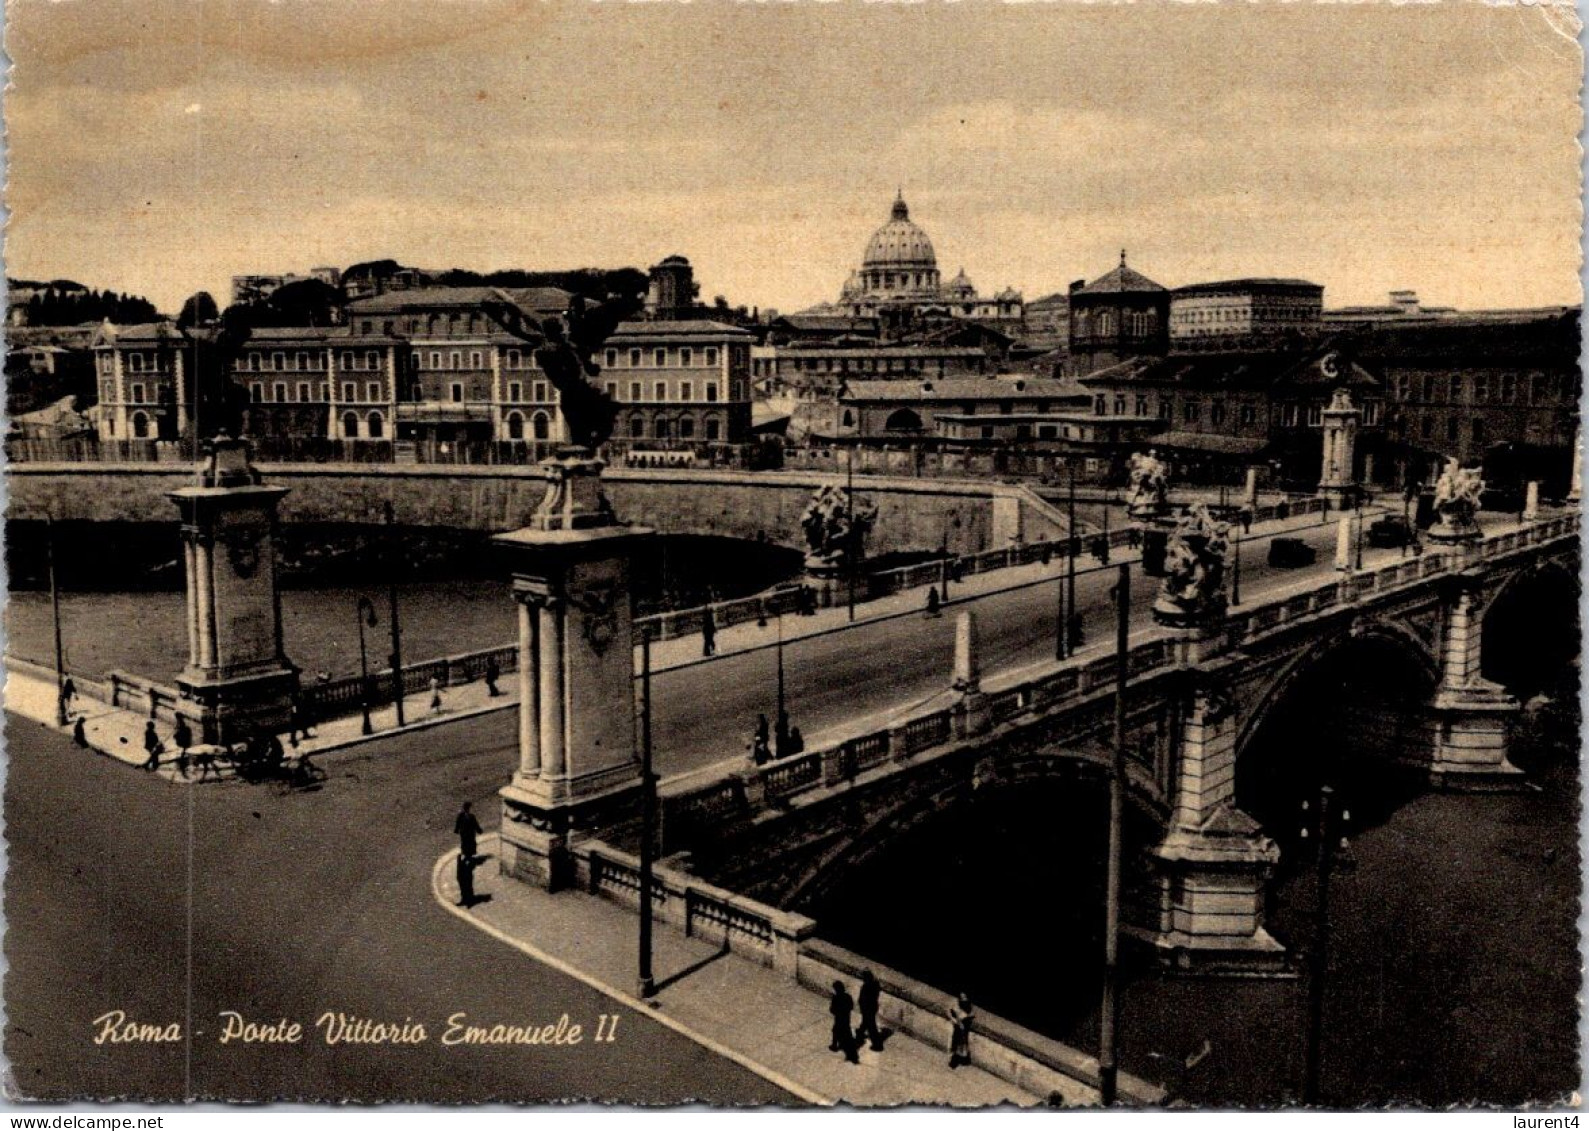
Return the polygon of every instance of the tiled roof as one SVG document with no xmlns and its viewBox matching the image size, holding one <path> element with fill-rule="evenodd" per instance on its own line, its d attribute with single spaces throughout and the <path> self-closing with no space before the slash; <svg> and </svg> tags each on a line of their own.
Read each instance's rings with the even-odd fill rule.
<svg viewBox="0 0 1589 1131">
<path fill-rule="evenodd" d="M 1180 287 L 1171 292 L 1176 296 L 1188 296 L 1202 294 L 1216 294 L 1247 291 L 1264 291 L 1290 293 L 1295 292 L 1318 292 L 1322 294 L 1323 286 L 1306 280 L 1291 278 L 1244 278 L 1239 279 L 1205 282 Z"/>
<path fill-rule="evenodd" d="M 1080 378 L 1083 386 L 1106 389 L 1124 385 L 1166 385 L 1202 389 L 1266 389 L 1277 385 L 1334 387 L 1378 387 L 1382 382 L 1362 366 L 1346 360 L 1332 345 L 1303 353 L 1278 351 L 1174 354 L 1166 357 L 1138 357 Z"/>
<path fill-rule="evenodd" d="M 1111 271 L 1080 288 L 1071 294 L 1102 294 L 1132 292 L 1162 292 L 1167 289 L 1123 263 Z"/>
<path fill-rule="evenodd" d="M 841 398 L 846 401 L 898 401 L 909 402 L 1023 398 L 1056 399 L 1085 396 L 1086 392 L 1070 380 L 1032 377 L 984 377 L 980 378 L 948 378 L 935 380 L 849 381 L 844 382 Z"/>
<path fill-rule="evenodd" d="M 741 328 L 710 320 L 690 320 L 664 321 L 631 321 L 620 323 L 613 334 L 607 339 L 609 343 L 617 341 L 632 342 L 648 340 L 661 337 L 674 338 L 697 336 L 716 339 L 731 338 L 752 338 L 751 334 Z"/>
</svg>

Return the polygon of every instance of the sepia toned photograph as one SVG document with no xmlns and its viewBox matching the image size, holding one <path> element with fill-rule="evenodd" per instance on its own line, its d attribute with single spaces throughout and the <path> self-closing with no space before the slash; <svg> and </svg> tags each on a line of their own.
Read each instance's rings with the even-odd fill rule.
<svg viewBox="0 0 1589 1131">
<path fill-rule="evenodd" d="M 1581 20 L 1564 4 L 632 2 L 628 0 L 10 0 L 5 9 L 4 1097 L 12 1111 L 93 1110 L 107 1104 L 538 1105 L 746 1108 L 1576 1110 L 1580 1103 Z"/>
</svg>

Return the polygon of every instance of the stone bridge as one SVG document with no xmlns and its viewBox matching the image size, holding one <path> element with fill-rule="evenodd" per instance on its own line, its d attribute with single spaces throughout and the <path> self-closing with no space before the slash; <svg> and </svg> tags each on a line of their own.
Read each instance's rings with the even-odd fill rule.
<svg viewBox="0 0 1589 1131">
<path fill-rule="evenodd" d="M 284 522 L 378 523 L 388 502 L 403 525 L 497 531 L 522 527 L 546 491 L 545 471 L 538 465 L 500 466 L 281 463 L 259 465 L 269 483 L 289 489 L 279 513 Z M 800 519 L 814 492 L 823 485 L 844 483 L 844 476 L 815 472 L 747 472 L 720 470 L 611 468 L 602 478 L 615 509 L 629 521 L 670 532 L 716 535 L 771 542 L 803 549 Z M 1025 487 L 980 480 L 919 479 L 865 475 L 857 479 L 857 492 L 877 503 L 878 519 L 867 548 L 870 554 L 943 548 L 964 555 L 1066 536 L 1062 512 Z M 187 464 L 18 463 L 8 468 L 9 519 L 166 522 L 174 521 L 167 493 L 192 483 L 192 468 Z"/>
<path fill-rule="evenodd" d="M 1365 747 L 1385 762 L 1446 788 L 1503 788 L 1521 783 L 1506 751 L 1520 699 L 1482 672 L 1516 672 L 1553 638 L 1557 664 L 1575 655 L 1580 519 L 1576 512 L 1552 515 L 1465 546 L 1439 549 L 1373 570 L 1309 579 L 1276 597 L 1241 607 L 1211 631 L 1144 628 L 1131 634 L 1127 699 L 1126 929 L 1173 967 L 1250 972 L 1282 968 L 1283 948 L 1265 929 L 1265 887 L 1295 814 L 1265 797 L 1265 785 L 1287 777 L 1318 782 L 1333 774 L 1332 751 Z M 1036 779 L 1108 780 L 1116 656 L 1094 647 L 1067 661 L 999 675 L 839 745 L 766 765 L 663 784 L 663 865 L 780 914 L 805 913 L 850 867 L 978 790 L 1014 787 Z M 610 848 L 624 845 L 627 829 L 601 831 Z"/>
</svg>

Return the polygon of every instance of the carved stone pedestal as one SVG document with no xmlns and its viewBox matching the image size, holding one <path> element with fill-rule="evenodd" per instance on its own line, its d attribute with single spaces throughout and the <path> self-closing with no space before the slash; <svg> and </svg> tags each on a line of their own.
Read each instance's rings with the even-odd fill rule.
<svg viewBox="0 0 1589 1131">
<path fill-rule="evenodd" d="M 185 563 L 188 661 L 175 680 L 185 699 L 178 712 L 197 721 L 198 737 L 205 743 L 236 743 L 258 734 L 284 732 L 291 724 L 291 703 L 298 686 L 298 671 L 284 656 L 280 607 L 275 576 L 274 536 L 277 508 L 287 489 L 262 485 L 258 471 L 251 466 L 246 442 L 223 437 L 208 443 L 208 461 L 200 468 L 196 484 L 167 494 L 179 510 Z"/>
<path fill-rule="evenodd" d="M 1175 828 L 1154 851 L 1162 883 L 1158 930 L 1149 939 L 1165 965 L 1185 972 L 1251 976 L 1279 976 L 1288 972 L 1284 948 L 1263 927 L 1266 884 L 1279 857 L 1279 850 L 1248 815 L 1224 804 L 1196 829 Z"/>
<path fill-rule="evenodd" d="M 1521 705 L 1499 685 L 1477 679 L 1467 686 L 1439 690 L 1430 705 L 1433 750 L 1429 770 L 1430 779 L 1437 787 L 1458 790 L 1506 790 L 1524 788 L 1524 773 L 1508 760 L 1510 726 Z"/>
<path fill-rule="evenodd" d="M 528 527 L 492 540 L 508 560 L 519 617 L 519 766 L 511 782 L 499 792 L 503 802 L 503 871 L 554 890 L 577 881 L 571 849 L 585 830 L 604 826 L 635 805 L 641 781 L 636 746 L 631 578 L 634 561 L 654 532 L 618 524 L 600 488 L 599 462 L 566 454 L 544 464 L 551 486 Z"/>
</svg>

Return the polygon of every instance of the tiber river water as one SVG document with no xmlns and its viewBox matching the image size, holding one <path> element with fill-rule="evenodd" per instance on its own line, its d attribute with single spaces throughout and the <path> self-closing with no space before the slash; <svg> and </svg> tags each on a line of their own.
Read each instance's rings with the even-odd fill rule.
<svg viewBox="0 0 1589 1131">
<path fill-rule="evenodd" d="M 185 612 L 175 524 L 62 524 L 56 533 L 65 667 L 94 677 L 117 668 L 168 682 L 186 660 Z M 388 573 L 380 554 L 379 530 L 352 532 L 283 527 L 281 598 L 285 652 L 307 675 L 354 676 L 360 667 L 355 602 L 363 595 L 375 602 L 379 624 L 365 631 L 370 669 L 384 667 L 390 652 Z M 405 664 L 510 643 L 518 630 L 507 574 L 480 536 L 431 531 L 406 533 L 397 587 Z M 697 536 L 660 536 L 653 559 L 641 565 L 637 587 L 643 611 L 664 603 L 678 607 L 758 592 L 800 572 L 801 554 L 775 546 Z M 7 571 L 12 590 L 5 617 L 6 653 L 48 666 L 53 664 L 52 629 L 40 525 L 10 522 L 7 529 Z"/>
</svg>

